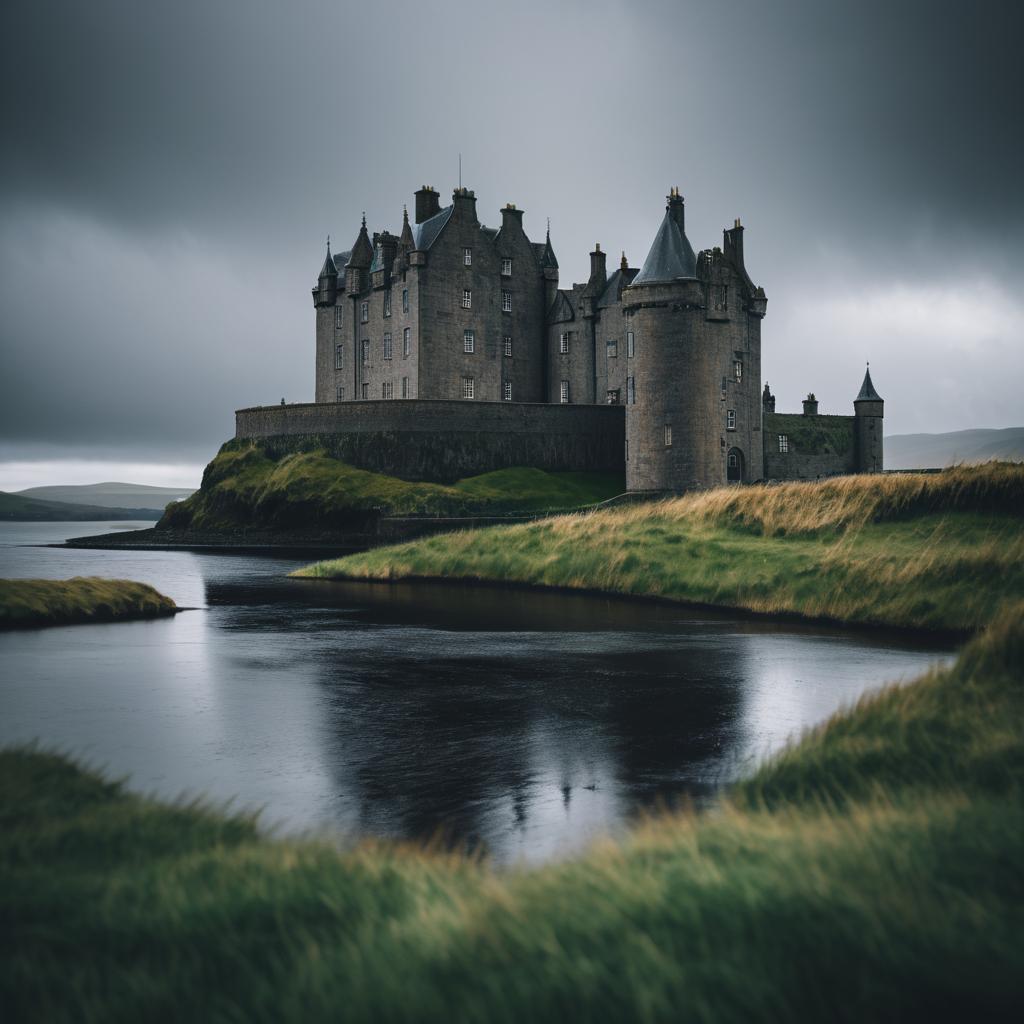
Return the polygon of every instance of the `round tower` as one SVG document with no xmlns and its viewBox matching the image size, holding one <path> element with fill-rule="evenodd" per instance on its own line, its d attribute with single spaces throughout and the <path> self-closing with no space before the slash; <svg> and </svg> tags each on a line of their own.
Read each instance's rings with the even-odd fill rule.
<svg viewBox="0 0 1024 1024">
<path fill-rule="evenodd" d="M 627 370 L 626 407 L 626 487 L 632 491 L 681 491 L 726 483 L 725 454 L 719 443 L 721 359 L 715 347 L 700 344 L 704 318 L 704 290 L 697 278 L 696 256 L 685 234 L 683 198 L 673 188 L 667 200 L 665 216 L 642 268 L 622 296 L 627 317 L 626 330 L 634 333 L 634 353 Z"/>
<path fill-rule="evenodd" d="M 879 473 L 883 471 L 883 429 L 884 401 L 874 388 L 868 367 L 859 393 L 854 401 L 856 441 L 856 459 L 857 473 Z"/>
<path fill-rule="evenodd" d="M 314 306 L 320 308 L 334 305 L 336 301 L 338 278 L 338 271 L 330 250 L 330 241 L 328 236 L 326 257 L 318 278 L 318 285 L 313 291 Z"/>
</svg>

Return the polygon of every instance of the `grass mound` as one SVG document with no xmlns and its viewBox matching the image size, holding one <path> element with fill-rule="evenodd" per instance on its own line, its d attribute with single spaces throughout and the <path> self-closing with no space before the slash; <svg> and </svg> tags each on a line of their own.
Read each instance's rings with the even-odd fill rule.
<svg viewBox="0 0 1024 1024">
<path fill-rule="evenodd" d="M 990 464 L 927 475 L 863 476 L 819 482 L 717 490 L 649 504 L 560 517 L 535 523 L 433 537 L 308 566 L 295 575 L 319 578 L 373 579 L 442 578 L 574 588 L 864 624 L 971 632 L 987 623 L 1003 603 L 1024 596 L 1024 467 Z"/>
<path fill-rule="evenodd" d="M 536 870 L 495 872 L 486 863 L 417 849 L 368 844 L 346 852 L 324 842 L 265 840 L 250 817 L 224 815 L 196 805 L 171 807 L 137 796 L 60 758 L 26 750 L 0 753 L 0 883 L 3 887 L 0 993 L 7 1021 L 258 1020 L 663 1021 L 1017 1019 L 1024 1008 L 1024 763 L 1021 756 L 1024 715 L 1024 604 L 1015 604 L 951 668 L 861 701 L 767 765 L 712 813 L 651 818 L 622 843 L 601 843 L 581 858 Z"/>
<path fill-rule="evenodd" d="M 157 528 L 188 529 L 229 529 L 235 527 L 360 529 L 377 508 L 391 514 L 469 515 L 571 509 L 601 501 L 624 491 L 624 480 L 615 474 L 573 472 L 553 473 L 527 468 L 510 468 L 464 479 L 450 485 L 411 482 L 354 468 L 320 450 L 291 453 L 275 459 L 255 442 L 228 442 L 205 470 L 200 490 L 184 501 L 170 505 Z"/>
<path fill-rule="evenodd" d="M 176 609 L 175 602 L 148 585 L 132 581 L 91 577 L 77 577 L 67 580 L 20 579 L 0 579 L 0 629 L 146 618 L 173 614 Z"/>
</svg>

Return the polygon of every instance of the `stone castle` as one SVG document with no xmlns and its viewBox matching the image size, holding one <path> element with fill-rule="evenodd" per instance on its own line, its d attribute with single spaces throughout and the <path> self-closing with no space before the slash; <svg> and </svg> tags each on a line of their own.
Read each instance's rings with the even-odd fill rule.
<svg viewBox="0 0 1024 1024">
<path fill-rule="evenodd" d="M 672 188 L 661 224 L 641 269 L 630 267 L 624 255 L 610 275 L 600 244 L 590 255 L 589 280 L 563 289 L 549 231 L 544 243 L 529 240 L 515 204 L 503 207 L 500 228 L 485 227 L 478 218 L 474 192 L 460 187 L 444 209 L 437 191 L 426 185 L 415 193 L 414 225 L 405 212 L 400 234 L 367 231 L 365 217 L 351 251 L 327 255 L 312 294 L 316 315 L 316 402 L 238 410 L 235 433 L 285 449 L 314 442 L 355 465 L 404 477 L 444 482 L 510 465 L 554 470 L 624 471 L 629 491 L 672 492 L 759 480 L 801 479 L 882 470 L 883 403 L 867 372 L 851 416 L 822 416 L 812 394 L 800 414 L 777 413 L 768 384 L 761 389 L 761 328 L 767 297 L 747 273 L 740 220 L 723 232 L 723 245 L 695 253 L 686 236 L 683 197 Z"/>
</svg>

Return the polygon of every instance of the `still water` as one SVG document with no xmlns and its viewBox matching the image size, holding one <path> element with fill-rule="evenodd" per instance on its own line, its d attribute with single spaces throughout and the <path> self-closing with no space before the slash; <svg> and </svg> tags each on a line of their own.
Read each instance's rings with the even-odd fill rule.
<svg viewBox="0 0 1024 1024">
<path fill-rule="evenodd" d="M 0 745 L 35 740 L 130 779 L 132 788 L 169 797 L 201 794 L 245 808 L 263 808 L 263 823 L 278 830 L 327 830 L 347 836 L 434 837 L 485 848 L 497 861 L 540 860 L 564 855 L 603 835 L 616 833 L 641 811 L 689 798 L 703 801 L 793 737 L 881 683 L 912 677 L 952 656 L 949 650 L 903 637 L 746 620 L 707 612 L 586 597 L 419 584 L 348 584 L 290 580 L 286 573 L 303 562 L 246 555 L 74 550 L 33 546 L 147 523 L 1 523 L 0 577 L 96 575 L 144 580 L 191 609 L 169 620 L 0 633 Z"/>
</svg>

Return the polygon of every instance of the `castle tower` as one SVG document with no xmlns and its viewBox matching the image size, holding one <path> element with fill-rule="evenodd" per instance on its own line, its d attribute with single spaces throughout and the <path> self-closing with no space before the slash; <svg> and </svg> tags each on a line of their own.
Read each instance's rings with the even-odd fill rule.
<svg viewBox="0 0 1024 1024">
<path fill-rule="evenodd" d="M 361 227 L 349 259 L 346 265 L 346 291 L 351 295 L 356 295 L 368 286 L 368 273 L 374 257 L 374 249 L 369 238 L 364 214 L 362 220 Z"/>
<path fill-rule="evenodd" d="M 860 391 L 854 401 L 856 442 L 856 463 L 857 473 L 879 473 L 883 471 L 883 428 L 884 402 L 875 389 L 872 382 L 869 369 L 867 369 Z"/>
<path fill-rule="evenodd" d="M 553 249 L 550 237 L 550 224 L 549 222 L 542 256 L 540 260 L 541 273 L 544 280 L 545 313 L 549 312 L 557 296 L 559 276 L 559 265 Z"/>
<path fill-rule="evenodd" d="M 313 291 L 314 304 L 316 308 L 335 306 L 337 294 L 338 271 L 330 250 L 330 243 L 328 237 L 326 257 L 318 278 L 318 285 Z"/>
</svg>

